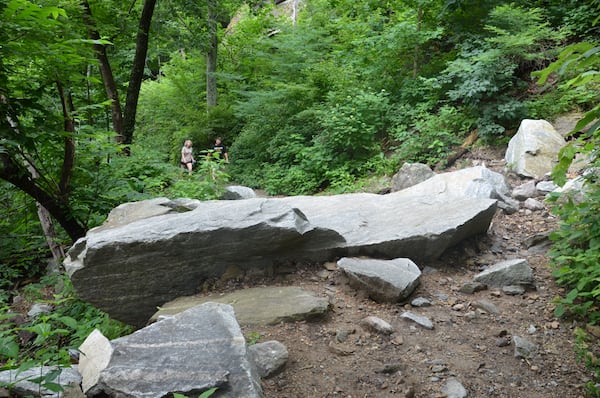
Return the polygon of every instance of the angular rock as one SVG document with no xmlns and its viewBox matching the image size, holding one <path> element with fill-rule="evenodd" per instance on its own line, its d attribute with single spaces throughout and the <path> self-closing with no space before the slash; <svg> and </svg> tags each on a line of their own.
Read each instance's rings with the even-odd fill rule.
<svg viewBox="0 0 600 398">
<path fill-rule="evenodd" d="M 560 194 L 558 201 L 558 203 L 565 203 L 571 200 L 576 204 L 583 203 L 586 199 L 586 193 L 585 178 L 580 176 L 573 179 L 567 181 L 564 186 L 556 188 L 552 193 L 555 194 Z"/>
<path fill-rule="evenodd" d="M 219 294 L 204 296 L 191 296 L 181 297 L 165 304 L 152 316 L 151 321 L 159 320 L 176 314 L 203 303 L 214 302 L 229 304 L 234 308 L 237 320 L 241 325 L 271 325 L 283 322 L 292 322 L 315 318 L 325 314 L 328 310 L 329 303 L 327 299 L 299 287 L 280 287 L 274 286 L 272 287 L 259 287 L 240 290 L 226 294 Z"/>
<path fill-rule="evenodd" d="M 373 316 L 369 316 L 361 320 L 360 324 L 367 329 L 381 334 L 388 335 L 392 334 L 395 331 L 392 325 L 385 321 L 380 318 Z"/>
<path fill-rule="evenodd" d="M 255 366 L 261 378 L 266 378 L 276 374 L 284 367 L 287 362 L 289 354 L 285 345 L 280 342 L 274 340 L 256 344 L 249 347 L 248 351 L 251 360 Z"/>
<path fill-rule="evenodd" d="M 53 366 L 44 366 L 42 367 L 35 367 L 24 371 L 17 374 L 17 370 L 10 370 L 0 371 L 0 385 L 6 385 L 15 383 L 12 391 L 16 396 L 25 397 L 29 396 L 42 397 L 57 397 L 57 392 L 42 387 L 40 391 L 40 384 L 29 381 L 43 376 L 45 377 L 55 372 L 56 376 L 49 381 L 60 385 L 65 389 L 70 386 L 78 386 L 81 382 L 81 376 L 75 367 L 58 368 Z"/>
<path fill-rule="evenodd" d="M 538 350 L 538 346 L 534 343 L 520 336 L 513 335 L 512 339 L 514 344 L 515 351 L 514 349 L 514 356 L 527 359 L 532 358 L 536 354 Z"/>
<path fill-rule="evenodd" d="M 525 289 L 522 286 L 518 285 L 506 285 L 508 286 L 503 286 L 502 289 L 503 293 L 507 295 L 520 295 L 525 293 Z"/>
<path fill-rule="evenodd" d="M 477 282 L 468 282 L 463 285 L 459 290 L 462 293 L 469 294 L 473 294 L 477 292 L 482 291 L 487 289 L 487 285 L 483 283 Z"/>
<path fill-rule="evenodd" d="M 421 297 L 417 297 L 411 301 L 411 305 L 415 307 L 428 307 L 432 305 L 431 301 L 429 299 Z"/>
<path fill-rule="evenodd" d="M 80 355 L 79 360 L 79 371 L 82 377 L 82 389 L 85 394 L 98 383 L 101 371 L 105 369 L 108 365 L 112 356 L 114 350 L 109 340 L 96 328 L 86 339 L 79 348 Z"/>
<path fill-rule="evenodd" d="M 532 198 L 529 198 L 525 200 L 524 205 L 525 208 L 533 211 L 537 211 L 545 209 L 545 207 L 543 203 L 537 200 Z"/>
<path fill-rule="evenodd" d="M 414 196 L 418 195 L 425 196 L 439 196 L 449 198 L 464 197 L 477 198 L 496 199 L 507 204 L 514 206 L 514 200 L 509 197 L 510 191 L 503 175 L 490 170 L 483 166 L 477 166 L 450 172 L 438 174 L 416 185 L 410 187 L 398 192 L 399 195 Z"/>
<path fill-rule="evenodd" d="M 566 143 L 564 139 L 554 128 L 550 123 L 544 120 L 534 120 L 526 119 L 522 121 L 516 134 L 509 142 L 505 157 L 508 167 L 519 175 L 525 177 L 542 178 L 546 173 L 550 172 L 558 160 L 558 152 Z"/>
<path fill-rule="evenodd" d="M 37 303 L 33 305 L 32 305 L 30 309 L 26 315 L 30 318 L 35 318 L 41 315 L 45 314 L 49 314 L 53 311 L 54 307 L 52 305 L 41 303 Z"/>
<path fill-rule="evenodd" d="M 230 265 L 237 265 L 244 268 L 263 267 L 279 262 L 307 259 L 318 260 L 328 257 L 331 249 L 344 244 L 344 239 L 334 230 L 313 227 L 301 212 L 279 201 L 269 201 L 265 199 L 250 199 L 241 201 L 203 201 L 195 210 L 181 214 L 168 214 L 134 222 L 123 226 L 91 231 L 71 248 L 64 264 L 80 297 L 109 313 L 113 318 L 138 326 L 144 325 L 158 306 L 177 297 L 195 294 L 200 284 L 208 278 L 221 276 Z"/>
<path fill-rule="evenodd" d="M 400 170 L 392 177 L 392 192 L 399 191 L 422 182 L 434 176 L 435 174 L 428 165 L 419 163 L 404 163 Z"/>
<path fill-rule="evenodd" d="M 220 199 L 227 200 L 236 200 L 256 198 L 257 196 L 254 190 L 248 187 L 236 185 L 230 186 L 225 187 L 225 191 Z"/>
<path fill-rule="evenodd" d="M 122 225 L 91 230 L 70 249 L 64 264 L 80 297 L 107 312 L 114 318 L 141 327 L 160 305 L 177 297 L 194 294 L 205 279 L 219 277 L 233 264 L 243 270 L 304 261 L 325 261 L 345 256 L 367 256 L 386 259 L 404 257 L 416 260 L 437 258 L 448 248 L 471 236 L 486 232 L 496 209 L 495 200 L 430 195 L 424 196 L 398 195 L 404 191 L 387 195 L 355 194 L 314 197 L 258 198 L 235 201 L 202 201 L 196 209 L 184 213 L 164 214 Z M 431 217 L 442 213 L 444 217 Z"/>
<path fill-rule="evenodd" d="M 536 186 L 536 190 L 541 193 L 545 194 L 553 191 L 559 188 L 554 182 L 550 181 L 540 181 Z"/>
<path fill-rule="evenodd" d="M 459 380 L 454 377 L 450 377 L 443 386 L 441 390 L 445 398 L 465 398 L 468 396 L 468 392 Z"/>
<path fill-rule="evenodd" d="M 489 301 L 484 299 L 479 299 L 481 300 L 477 300 L 472 303 L 473 307 L 477 308 L 486 312 L 490 314 L 497 315 L 501 314 L 499 309 L 496 305 Z"/>
<path fill-rule="evenodd" d="M 408 311 L 401 314 L 401 317 L 405 319 L 410 320 L 427 329 L 432 330 L 434 327 L 433 322 L 428 318 L 427 317 L 415 314 L 409 311 Z"/>
<path fill-rule="evenodd" d="M 533 272 L 526 259 L 515 259 L 513 260 L 507 260 L 496 264 L 475 276 L 474 281 L 486 284 L 486 285 L 494 287 L 500 287 L 508 285 L 519 285 L 527 287 L 534 286 Z"/>
<path fill-rule="evenodd" d="M 141 329 L 128 336 L 123 337 L 110 341 L 113 352 L 106 367 L 100 371 L 97 383 L 87 390 L 87 396 L 102 395 L 122 397 L 158 398 L 176 392 L 186 395 L 198 394 L 214 387 L 218 388 L 215 397 L 259 398 L 263 396 L 258 375 L 248 358 L 245 340 L 235 319 L 233 308 L 228 305 L 216 303 L 206 303 Z"/>
<path fill-rule="evenodd" d="M 403 300 L 410 296 L 419 283 L 421 272 L 417 265 L 409 259 L 403 258 L 399 258 L 391 260 L 382 260 L 355 258 L 345 258 L 340 259 L 337 263 L 339 268 L 343 270 L 350 279 L 351 284 L 366 291 L 373 300 L 380 302 L 395 302 Z"/>
<path fill-rule="evenodd" d="M 535 180 L 531 180 L 514 188 L 512 192 L 512 198 L 522 201 L 526 200 L 526 199 L 535 197 L 537 194 L 537 190 Z"/>
</svg>

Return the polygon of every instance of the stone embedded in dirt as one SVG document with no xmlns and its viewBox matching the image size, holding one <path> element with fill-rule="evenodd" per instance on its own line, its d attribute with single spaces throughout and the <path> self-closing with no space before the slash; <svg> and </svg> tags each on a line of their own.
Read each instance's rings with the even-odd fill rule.
<svg viewBox="0 0 600 398">
<path fill-rule="evenodd" d="M 401 314 L 402 319 L 403 318 L 414 322 L 420 326 L 427 329 L 432 330 L 434 327 L 433 322 L 428 318 L 424 316 L 418 315 L 409 311 L 407 311 Z"/>
<path fill-rule="evenodd" d="M 527 209 L 534 211 L 544 210 L 545 208 L 544 204 L 541 202 L 537 200 L 532 198 L 529 198 L 524 201 L 523 206 Z"/>
<path fill-rule="evenodd" d="M 248 348 L 249 358 L 256 367 L 259 375 L 262 378 L 266 378 L 276 374 L 281 371 L 287 362 L 289 356 L 288 351 L 284 344 L 274 340 L 252 345 Z"/>
<path fill-rule="evenodd" d="M 429 299 L 422 297 L 417 297 L 411 301 L 411 305 L 415 307 L 428 307 L 432 305 L 431 301 Z"/>
<path fill-rule="evenodd" d="M 512 260 L 508 260 L 497 263 L 475 276 L 474 281 L 487 284 L 488 286 L 499 287 L 510 285 L 520 285 L 529 287 L 534 285 L 533 272 L 526 259 L 514 259 Z"/>
<path fill-rule="evenodd" d="M 155 323 L 126 336 L 110 341 L 112 353 L 106 367 L 100 370 L 95 384 L 86 391 L 87 396 L 101 395 L 131 397 L 162 397 L 177 392 L 185 395 L 196 394 L 218 386 L 218 394 L 243 398 L 259 398 L 263 396 L 258 375 L 249 360 L 245 340 L 237 323 L 232 306 L 216 303 L 207 303 L 195 307 L 174 316 Z M 88 351 L 81 355 L 91 355 Z"/>
<path fill-rule="evenodd" d="M 393 334 L 395 330 L 392 325 L 385 321 L 380 318 L 373 316 L 369 316 L 363 319 L 362 319 L 360 323 L 363 327 L 367 329 L 381 334 L 388 335 Z"/>
<path fill-rule="evenodd" d="M 471 304 L 476 308 L 484 311 L 490 314 L 497 315 L 501 314 L 499 309 L 496 305 L 489 301 L 484 299 L 480 299 L 480 300 L 473 301 Z"/>
<path fill-rule="evenodd" d="M 46 398 L 57 397 L 57 392 L 41 386 L 40 383 L 35 383 L 30 380 L 41 377 L 48 377 L 48 382 L 56 383 L 66 390 L 68 387 L 77 387 L 78 390 L 81 382 L 81 376 L 75 367 L 68 367 L 60 368 L 53 366 L 44 366 L 40 367 L 35 367 L 21 372 L 17 369 L 0 371 L 0 386 L 11 386 L 11 396 L 26 397 L 30 396 Z M 57 377 L 50 376 L 55 372 Z"/>
<path fill-rule="evenodd" d="M 227 200 L 237 200 L 248 199 L 257 197 L 257 196 L 254 190 L 248 187 L 237 185 L 234 185 L 225 187 L 225 191 L 220 199 Z"/>
<path fill-rule="evenodd" d="M 392 178 L 391 184 L 392 184 L 391 188 L 392 192 L 399 191 L 422 182 L 434 176 L 435 174 L 428 165 L 419 163 L 404 163 L 401 168 Z"/>
<path fill-rule="evenodd" d="M 477 292 L 482 291 L 487 289 L 487 285 L 483 283 L 477 282 L 468 282 L 463 285 L 459 290 L 462 293 L 469 294 L 473 294 Z"/>
<path fill-rule="evenodd" d="M 528 359 L 533 357 L 538 351 L 538 346 L 534 343 L 522 337 L 514 335 L 512 339 L 514 344 L 514 355 L 515 357 Z"/>
<path fill-rule="evenodd" d="M 525 289 L 520 285 L 507 285 L 502 287 L 502 290 L 504 294 L 513 296 L 525 294 Z"/>
<path fill-rule="evenodd" d="M 544 120 L 535 120 L 525 119 L 521 123 L 517 133 L 511 138 L 505 155 L 505 159 L 509 168 L 519 175 L 525 177 L 541 178 L 547 173 L 551 171 L 554 166 L 558 161 L 558 154 L 560 150 L 567 143 L 564 139 L 554 128 L 550 123 Z"/>
<path fill-rule="evenodd" d="M 530 236 L 523 241 L 523 246 L 529 249 L 530 248 L 534 246 L 543 245 L 549 243 L 551 244 L 550 238 L 551 231 L 546 231 L 548 232 L 544 232 L 533 234 L 535 235 Z"/>
<path fill-rule="evenodd" d="M 337 344 L 336 342 L 332 341 L 331 341 L 328 346 L 329 351 L 334 354 L 342 356 L 347 356 L 353 354 L 355 351 L 355 349 L 342 344 Z"/>
<path fill-rule="evenodd" d="M 454 377 L 450 377 L 442 387 L 441 390 L 445 398 L 465 398 L 468 396 L 468 392 L 466 389 L 458 379 Z"/>
<path fill-rule="evenodd" d="M 51 313 L 54 309 L 55 308 L 51 305 L 43 303 L 36 303 L 31 306 L 31 307 L 27 313 L 28 318 L 35 318 L 41 315 L 46 315 Z"/>
<path fill-rule="evenodd" d="M 398 258 L 391 260 L 384 260 L 353 258 L 345 258 L 340 259 L 337 263 L 339 268 L 341 268 L 350 279 L 350 284 L 356 288 L 365 290 L 372 299 L 379 302 L 397 302 L 405 299 L 410 296 L 419 283 L 421 272 L 417 265 L 409 259 L 403 258 Z"/>
<path fill-rule="evenodd" d="M 540 181 L 536 186 L 536 190 L 542 194 L 546 194 L 554 191 L 560 187 L 552 182 L 554 181 Z"/>
<path fill-rule="evenodd" d="M 216 294 L 205 296 L 187 296 L 178 298 L 165 304 L 151 317 L 151 321 L 171 316 L 203 303 L 210 302 L 229 304 L 233 306 L 238 322 L 243 325 L 271 325 L 283 322 L 292 322 L 316 318 L 325 314 L 329 308 L 329 303 L 327 299 L 319 296 L 312 292 L 299 287 L 289 286 L 273 286 L 269 287 L 259 287 L 240 290 L 225 294 Z"/>
<path fill-rule="evenodd" d="M 535 180 L 531 180 L 518 186 L 513 189 L 512 193 L 512 197 L 517 200 L 523 201 L 529 198 L 533 198 L 533 197 L 537 196 L 536 184 Z"/>
</svg>

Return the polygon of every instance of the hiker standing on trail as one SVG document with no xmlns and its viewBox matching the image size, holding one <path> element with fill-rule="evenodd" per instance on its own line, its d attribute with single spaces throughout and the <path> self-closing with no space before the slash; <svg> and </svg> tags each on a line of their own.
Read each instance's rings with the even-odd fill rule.
<svg viewBox="0 0 600 398">
<path fill-rule="evenodd" d="M 224 159 L 226 163 L 229 163 L 229 159 L 228 155 L 227 148 L 222 142 L 222 139 L 219 137 L 217 137 L 213 146 L 213 156 L 219 160 Z"/>
<path fill-rule="evenodd" d="M 191 176 L 193 166 L 195 162 L 193 157 L 192 140 L 186 140 L 182 148 L 181 153 L 181 161 L 180 161 L 182 168 L 186 168 Z"/>
</svg>

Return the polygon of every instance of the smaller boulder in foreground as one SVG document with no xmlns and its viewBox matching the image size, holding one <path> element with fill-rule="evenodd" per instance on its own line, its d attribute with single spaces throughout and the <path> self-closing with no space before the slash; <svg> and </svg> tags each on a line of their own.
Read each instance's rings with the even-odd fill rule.
<svg viewBox="0 0 600 398">
<path fill-rule="evenodd" d="M 350 279 L 350 283 L 356 287 L 365 290 L 373 300 L 380 302 L 397 302 L 405 299 L 409 297 L 418 285 L 420 281 L 421 272 L 417 265 L 409 259 L 405 258 L 399 258 L 391 260 L 385 260 L 354 258 L 342 258 L 337 263 Z"/>
<path fill-rule="evenodd" d="M 245 199 L 256 198 L 257 196 L 254 190 L 248 187 L 236 185 L 232 185 L 234 186 L 229 186 L 225 187 L 225 191 L 220 199 L 227 200 L 240 200 Z"/>
<path fill-rule="evenodd" d="M 519 285 L 525 287 L 533 287 L 534 283 L 533 272 L 526 259 L 515 259 L 513 260 L 508 260 L 498 263 L 476 275 L 474 279 L 477 282 L 483 283 L 489 286 L 495 287 L 499 287 L 515 285 Z"/>
<path fill-rule="evenodd" d="M 284 344 L 278 341 L 273 340 L 252 345 L 248 348 L 251 360 L 256 367 L 258 373 L 261 378 L 266 378 L 276 374 L 281 371 L 287 362 L 288 358 L 288 351 Z"/>
<path fill-rule="evenodd" d="M 435 174 L 428 165 L 419 163 L 404 163 L 400 170 L 392 177 L 392 186 L 391 188 L 392 192 L 399 191 L 422 182 L 434 176 Z"/>
</svg>

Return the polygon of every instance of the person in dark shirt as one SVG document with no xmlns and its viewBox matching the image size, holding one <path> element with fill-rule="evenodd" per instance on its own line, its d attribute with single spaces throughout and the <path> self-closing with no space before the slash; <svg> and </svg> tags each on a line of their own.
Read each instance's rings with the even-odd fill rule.
<svg viewBox="0 0 600 398">
<path fill-rule="evenodd" d="M 222 139 L 219 137 L 217 137 L 213 146 L 213 156 L 218 159 L 224 159 L 226 163 L 229 163 L 229 159 L 228 155 L 227 148 L 222 142 Z"/>
</svg>

